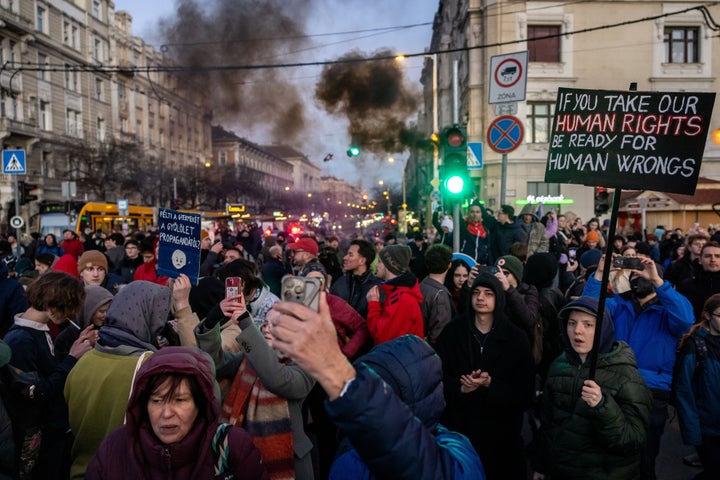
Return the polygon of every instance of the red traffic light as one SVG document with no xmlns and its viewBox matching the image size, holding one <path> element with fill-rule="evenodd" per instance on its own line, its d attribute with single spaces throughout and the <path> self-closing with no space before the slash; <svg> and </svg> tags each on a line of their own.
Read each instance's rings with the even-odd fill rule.
<svg viewBox="0 0 720 480">
<path fill-rule="evenodd" d="M 462 133 L 458 130 L 450 130 L 447 135 L 447 144 L 453 147 L 458 147 L 462 145 L 464 141 L 464 137 Z"/>
</svg>

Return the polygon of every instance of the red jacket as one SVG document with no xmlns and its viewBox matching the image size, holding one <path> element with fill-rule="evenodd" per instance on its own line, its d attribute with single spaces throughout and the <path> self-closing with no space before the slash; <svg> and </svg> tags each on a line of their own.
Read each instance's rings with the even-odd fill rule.
<svg viewBox="0 0 720 480">
<path fill-rule="evenodd" d="M 168 276 L 158 276 L 157 271 L 157 260 L 153 258 L 153 260 L 146 262 L 136 268 L 134 275 L 133 280 L 144 280 L 152 282 L 162 286 L 168 286 Z"/>
<path fill-rule="evenodd" d="M 327 293 L 327 299 L 332 320 L 338 334 L 338 340 L 342 353 L 350 359 L 353 359 L 357 354 L 371 339 L 365 319 L 344 300 L 338 296 Z"/>
<path fill-rule="evenodd" d="M 372 301 L 368 302 L 368 313 L 367 324 L 371 335 L 376 345 L 407 334 L 415 335 L 421 338 L 425 338 L 423 323 L 423 319 L 420 305 L 423 299 L 417 279 L 414 274 L 409 272 L 398 276 L 380 285 L 385 295 L 385 302 Z"/>
</svg>

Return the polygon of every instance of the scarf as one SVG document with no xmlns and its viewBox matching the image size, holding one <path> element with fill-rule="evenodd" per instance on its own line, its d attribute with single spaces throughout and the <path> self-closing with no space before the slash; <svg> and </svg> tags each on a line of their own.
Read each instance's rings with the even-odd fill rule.
<svg viewBox="0 0 720 480">
<path fill-rule="evenodd" d="M 473 222 L 468 224 L 467 229 L 469 233 L 476 237 L 486 238 L 486 232 L 481 222 Z"/>
<path fill-rule="evenodd" d="M 248 358 L 244 358 L 233 381 L 222 408 L 221 421 L 244 428 L 251 436 L 254 444 L 260 451 L 270 479 L 275 480 L 294 479 L 294 455 L 289 407 L 287 400 L 268 391 L 259 378 L 249 362 Z"/>
</svg>

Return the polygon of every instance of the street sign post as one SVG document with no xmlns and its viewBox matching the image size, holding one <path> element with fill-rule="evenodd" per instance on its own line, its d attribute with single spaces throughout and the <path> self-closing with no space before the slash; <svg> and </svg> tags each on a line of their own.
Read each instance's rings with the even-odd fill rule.
<svg viewBox="0 0 720 480">
<path fill-rule="evenodd" d="M 490 64 L 490 77 L 488 99 L 489 104 L 524 101 L 526 96 L 528 51 L 522 51 L 509 54 L 492 56 Z"/>
<path fill-rule="evenodd" d="M 26 162 L 26 154 L 25 150 L 3 150 L 2 154 L 3 174 L 18 175 L 24 175 L 27 173 Z"/>
<path fill-rule="evenodd" d="M 486 139 L 491 149 L 498 153 L 508 153 L 514 151 L 522 142 L 524 135 L 524 129 L 522 123 L 517 117 L 511 116 L 502 116 L 495 119 L 490 125 L 487 132 Z"/>
</svg>

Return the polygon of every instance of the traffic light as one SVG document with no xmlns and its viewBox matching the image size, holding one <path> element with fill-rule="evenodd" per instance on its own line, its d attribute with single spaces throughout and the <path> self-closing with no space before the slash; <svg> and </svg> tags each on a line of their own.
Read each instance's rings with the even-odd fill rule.
<svg viewBox="0 0 720 480">
<path fill-rule="evenodd" d="M 469 186 L 469 177 L 467 167 L 467 137 L 465 127 L 458 125 L 444 128 L 440 134 L 439 141 L 440 154 L 442 159 L 441 176 L 443 188 L 446 194 L 457 199 L 461 199 L 467 193 Z"/>
<path fill-rule="evenodd" d="M 609 192 L 607 188 L 603 187 L 596 186 L 594 189 L 594 211 L 596 216 L 604 214 L 608 212 L 610 208 L 610 197 Z"/>
<path fill-rule="evenodd" d="M 20 195 L 20 204 L 23 205 L 38 199 L 37 193 L 38 185 L 21 181 L 17 183 Z"/>
<path fill-rule="evenodd" d="M 360 153 L 360 149 L 358 146 L 354 145 L 352 145 L 347 151 L 347 156 L 350 157 L 357 157 Z"/>
</svg>

